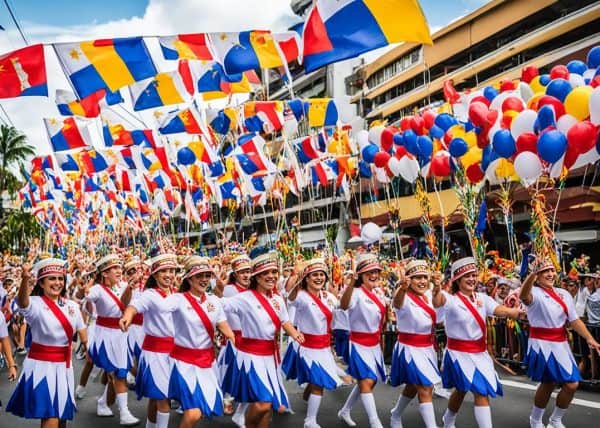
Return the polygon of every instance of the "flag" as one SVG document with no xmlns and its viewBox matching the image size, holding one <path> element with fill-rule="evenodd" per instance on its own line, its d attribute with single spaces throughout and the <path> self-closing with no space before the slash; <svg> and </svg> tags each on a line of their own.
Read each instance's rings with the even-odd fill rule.
<svg viewBox="0 0 600 428">
<path fill-rule="evenodd" d="M 191 108 L 187 108 L 182 110 L 178 110 L 168 113 L 164 119 L 161 122 L 159 126 L 159 132 L 162 134 L 186 133 L 191 134 L 202 134 L 204 133 L 200 125 L 200 120 Z"/>
<path fill-rule="evenodd" d="M 235 150 L 234 153 L 242 170 L 247 174 L 252 174 L 263 171 L 272 170 L 274 167 L 273 163 L 268 159 L 264 153 L 265 140 L 259 134 L 246 134 L 238 138 L 238 146 Z"/>
<path fill-rule="evenodd" d="M 313 185 L 321 184 L 323 186 L 327 186 L 330 180 L 334 180 L 337 176 L 328 164 L 318 161 L 310 167 L 311 177 Z"/>
<path fill-rule="evenodd" d="M 0 99 L 24 96 L 48 96 L 47 80 L 43 45 L 39 44 L 13 51 L 0 57 Z"/>
<path fill-rule="evenodd" d="M 213 147 L 212 147 L 201 137 L 197 140 L 193 141 L 188 144 L 188 148 L 194 152 L 197 160 L 206 164 L 211 165 L 221 161 L 217 154 Z"/>
<path fill-rule="evenodd" d="M 199 33 L 197 34 L 183 34 L 172 36 L 159 37 L 159 41 L 163 55 L 166 60 L 188 59 L 191 60 L 212 60 L 213 57 L 208 47 L 206 34 Z"/>
<path fill-rule="evenodd" d="M 104 123 L 103 128 L 103 139 L 107 147 L 118 146 L 129 146 L 134 145 L 146 147 L 155 147 L 156 144 L 154 138 L 153 133 L 151 129 L 143 129 L 130 131 L 120 124 L 109 125 L 108 123 Z"/>
<path fill-rule="evenodd" d="M 62 171 L 69 172 L 80 172 L 80 166 L 72 155 L 67 153 L 60 153 L 56 152 L 55 155 L 59 167 Z"/>
<path fill-rule="evenodd" d="M 337 124 L 338 116 L 337 108 L 333 99 L 327 98 L 312 98 L 308 100 L 309 105 L 308 110 L 308 121 L 310 127 L 315 127 L 334 126 Z"/>
<path fill-rule="evenodd" d="M 98 172 L 106 170 L 109 166 L 106 160 L 98 151 L 94 150 L 84 150 L 78 154 L 79 159 L 79 163 L 82 167 L 82 168 L 88 176 L 91 176 Z"/>
<path fill-rule="evenodd" d="M 217 133 L 221 135 L 226 135 L 230 131 L 236 129 L 238 122 L 238 113 L 236 109 L 232 107 L 227 107 L 221 110 L 211 109 L 207 109 L 207 119 L 211 128 Z"/>
<path fill-rule="evenodd" d="M 93 93 L 87 97 L 81 100 L 78 100 L 75 94 L 69 91 L 58 89 L 56 93 L 55 101 L 60 114 L 64 116 L 73 116 L 73 115 L 91 118 L 97 117 L 100 113 L 100 107 L 99 102 L 105 97 L 105 90 L 100 90 Z"/>
<path fill-rule="evenodd" d="M 258 81 L 255 73 L 226 74 L 221 64 L 214 62 L 188 61 L 180 61 L 179 70 L 189 94 L 197 92 L 202 93 L 204 100 L 210 100 L 225 97 L 232 93 L 248 93 L 252 91 L 251 83 Z"/>
<path fill-rule="evenodd" d="M 129 87 L 134 111 L 138 111 L 167 105 L 180 104 L 188 100 L 188 94 L 182 78 L 177 71 L 172 72 L 160 73 L 149 79 L 135 83 Z"/>
<path fill-rule="evenodd" d="M 142 37 L 106 39 L 72 43 L 61 43 L 53 45 L 64 70 L 80 98 L 85 98 L 100 89 L 107 89 L 111 91 L 115 91 L 120 88 L 157 75 L 157 71 Z"/>
<path fill-rule="evenodd" d="M 295 150 L 298 161 L 302 163 L 307 163 L 314 159 L 320 158 L 323 153 L 319 152 L 316 146 L 316 139 L 312 136 L 306 136 L 308 137 L 303 137 L 291 143 Z"/>
<path fill-rule="evenodd" d="M 365 52 L 397 42 L 411 42 L 432 44 L 428 25 L 417 0 L 317 0 L 308 14 L 303 30 L 303 61 L 305 69 L 309 72 L 328 64 L 357 56 Z"/>
<path fill-rule="evenodd" d="M 249 70 L 276 68 L 281 66 L 292 60 L 298 57 L 298 43 L 292 31 L 281 37 L 281 46 L 277 38 L 269 31 L 245 31 L 237 33 L 211 33 L 210 37 L 216 58 L 223 65 L 226 72 L 232 74 L 240 73 Z"/>
<path fill-rule="evenodd" d="M 87 129 L 87 125 L 79 126 L 77 121 L 74 117 L 70 117 L 63 120 L 53 118 L 44 120 L 45 125 L 49 136 L 52 147 L 55 152 L 80 148 L 86 147 L 91 145 L 91 138 Z"/>
<path fill-rule="evenodd" d="M 271 133 L 282 128 L 284 119 L 283 112 L 283 101 L 251 101 L 244 104 L 244 109 L 245 125 L 249 132 L 262 132 Z"/>
</svg>

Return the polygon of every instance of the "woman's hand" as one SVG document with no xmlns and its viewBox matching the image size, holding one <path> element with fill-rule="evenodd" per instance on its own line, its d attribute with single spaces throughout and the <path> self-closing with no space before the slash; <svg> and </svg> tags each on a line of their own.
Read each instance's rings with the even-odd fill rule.
<svg viewBox="0 0 600 428">
<path fill-rule="evenodd" d="M 13 364 L 13 365 L 8 368 L 8 380 L 11 382 L 15 381 L 17 378 L 17 366 Z"/>
</svg>

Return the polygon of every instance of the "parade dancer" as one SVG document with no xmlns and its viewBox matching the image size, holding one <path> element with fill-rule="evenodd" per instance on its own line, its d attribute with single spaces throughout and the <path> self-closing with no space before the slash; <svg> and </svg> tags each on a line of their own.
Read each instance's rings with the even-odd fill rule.
<svg viewBox="0 0 600 428">
<path fill-rule="evenodd" d="M 37 280 L 33 290 L 29 296 L 29 285 L 30 274 L 28 265 L 23 266 L 21 285 L 18 292 L 17 301 L 21 312 L 31 328 L 32 342 L 29 352 L 23 363 L 23 368 L 16 387 L 7 406 L 7 411 L 21 417 L 31 419 L 41 419 L 41 428 L 55 428 L 66 426 L 66 420 L 72 420 L 76 409 L 74 395 L 74 375 L 71 363 L 72 353 L 72 342 L 75 331 L 79 335 L 83 348 L 87 349 L 87 339 L 86 330 L 78 304 L 65 298 L 65 276 L 64 261 L 48 257 L 34 265 Z"/>
<path fill-rule="evenodd" d="M 348 364 L 349 333 L 350 329 L 347 311 L 346 311 L 338 307 L 333 311 L 332 332 L 334 339 L 334 348 L 337 357 L 347 364 Z M 341 298 L 341 296 L 352 281 L 353 275 L 353 271 L 345 271 L 342 283 L 339 288 L 339 292 L 337 293 L 337 297 Z"/>
<path fill-rule="evenodd" d="M 236 341 L 228 323 L 219 298 L 206 294 L 206 289 L 214 275 L 208 258 L 193 256 L 187 261 L 180 291 L 167 299 L 167 310 L 172 312 L 173 322 L 177 329 L 174 348 L 171 353 L 172 365 L 169 386 L 169 397 L 178 400 L 184 412 L 179 428 L 193 428 L 203 415 L 205 417 L 219 416 L 223 414 L 223 405 L 222 394 L 217 375 L 213 340 L 216 326 L 230 341 Z"/>
<path fill-rule="evenodd" d="M 297 378 L 298 384 L 308 383 L 309 391 L 307 413 L 304 422 L 304 428 L 320 428 L 316 420 L 324 389 L 333 390 L 342 384 L 338 375 L 339 369 L 336 363 L 331 350 L 331 326 L 333 315 L 333 311 L 339 304 L 336 297 L 323 289 L 328 279 L 327 266 L 323 259 L 313 259 L 308 262 L 302 272 L 301 282 L 292 289 L 288 297 L 290 307 L 294 307 L 296 311 L 296 327 L 303 333 L 304 341 L 299 347 L 295 361 L 296 365 L 295 371 Z"/>
<path fill-rule="evenodd" d="M 129 356 L 134 360 L 130 363 L 131 368 L 130 372 L 135 376 L 137 373 L 137 366 L 141 352 L 144 338 L 143 319 L 143 314 L 136 314 L 133 319 L 131 324 L 128 329 L 127 340 L 129 351 Z M 128 284 L 132 291 L 131 299 L 136 299 L 143 293 L 143 262 L 137 257 L 133 257 L 125 263 L 124 268 L 125 277 Z"/>
<path fill-rule="evenodd" d="M 378 381 L 385 382 L 386 378 L 385 368 L 381 346 L 381 335 L 386 316 L 386 302 L 372 291 L 379 286 L 382 268 L 376 256 L 372 254 L 360 254 L 356 260 L 356 273 L 357 277 L 353 285 L 348 286 L 341 298 L 340 307 L 348 312 L 350 328 L 349 358 L 348 373 L 359 382 L 353 389 L 337 416 L 351 427 L 356 426 L 350 415 L 351 410 L 356 400 L 360 397 L 372 428 L 378 428 L 383 427 L 379 419 L 372 391 Z"/>
<path fill-rule="evenodd" d="M 12 382 L 17 379 L 17 366 L 15 363 L 13 356 L 11 343 L 5 318 L 0 311 L 0 348 L 4 355 L 5 360 L 8 371 L 8 380 Z M 0 401 L 0 407 L 2 404 Z M 0 358 L 2 357 L 0 354 Z"/>
<path fill-rule="evenodd" d="M 225 299 L 223 303 L 227 313 L 234 313 L 239 317 L 242 335 L 237 345 L 238 351 L 236 356 L 238 369 L 233 395 L 239 402 L 252 403 L 245 414 L 245 426 L 249 428 L 269 426 L 273 407 L 280 412 L 285 411 L 289 404 L 280 371 L 279 345 L 277 337 L 281 327 L 292 338 L 299 342 L 303 342 L 303 335 L 296 330 L 289 321 L 287 310 L 281 296 L 273 293 L 279 277 L 277 258 L 272 254 L 263 254 L 252 260 L 252 277 L 248 291 L 239 293 L 234 297 Z"/>
<path fill-rule="evenodd" d="M 398 288 L 394 296 L 393 305 L 396 317 L 396 324 L 398 332 L 398 340 L 393 350 L 390 378 L 392 387 L 407 384 L 391 413 L 390 428 L 402 428 L 401 416 L 404 410 L 417 394 L 419 402 L 419 412 L 427 428 L 437 428 L 432 398 L 434 384 L 441 382 L 441 378 L 437 366 L 437 353 L 434 347 L 435 343 L 435 328 L 437 321 L 437 314 L 431 302 L 430 279 L 430 273 L 427 263 L 422 260 L 411 260 L 406 267 L 406 272 L 399 270 L 398 275 Z M 441 282 L 441 275 L 436 271 L 432 279 L 438 288 Z"/>
<path fill-rule="evenodd" d="M 554 287 L 557 276 L 553 263 L 548 260 L 541 260 L 530 275 L 526 278 L 521 290 L 520 297 L 525 306 L 530 327 L 529 331 L 528 352 L 526 360 L 528 375 L 533 381 L 539 382 L 530 416 L 530 424 L 532 428 L 543 428 L 542 418 L 546 407 L 557 384 L 561 384 L 555 407 L 550 417 L 548 427 L 555 428 L 563 428 L 562 418 L 574 396 L 581 378 L 567 339 L 566 325 L 568 325 L 586 341 L 589 347 L 600 354 L 600 346 L 577 315 L 573 298 L 566 290 Z"/>
<path fill-rule="evenodd" d="M 442 380 L 446 388 L 456 388 L 449 400 L 447 409 L 443 417 L 444 427 L 449 428 L 454 427 L 457 413 L 467 392 L 473 392 L 475 402 L 474 413 L 479 428 L 492 428 L 492 420 L 488 397 L 502 396 L 502 389 L 490 355 L 487 351 L 486 317 L 491 316 L 509 317 L 516 319 L 522 314 L 521 310 L 500 305 L 491 297 L 483 293 L 476 292 L 478 281 L 478 273 L 476 263 L 473 257 L 466 257 L 453 262 L 451 269 L 452 294 L 440 290 L 439 282 L 433 289 L 433 299 L 434 307 L 443 309 L 447 343 L 442 366 Z"/>
<path fill-rule="evenodd" d="M 236 378 L 238 368 L 236 362 L 236 356 L 237 348 L 234 344 L 239 342 L 241 335 L 241 331 L 240 318 L 233 312 L 226 311 L 225 312 L 229 324 L 235 337 L 235 343 L 229 340 L 219 354 L 218 364 L 219 368 L 223 392 L 230 397 L 234 387 L 233 383 Z M 232 271 L 222 293 L 223 299 L 228 299 L 235 296 L 240 293 L 246 291 L 249 286 L 252 273 L 250 257 L 244 255 L 240 255 L 231 260 L 231 267 Z M 232 420 L 238 427 L 244 427 L 244 416 L 249 403 L 238 403 L 235 411 L 232 416 Z"/>
<path fill-rule="evenodd" d="M 133 416 L 128 409 L 128 388 L 126 378 L 131 365 L 131 360 L 128 352 L 128 339 L 127 334 L 119 329 L 119 321 L 131 298 L 131 288 L 122 282 L 122 270 L 120 258 L 114 253 L 101 258 L 96 264 L 97 271 L 96 282 L 89 290 L 84 300 L 94 303 L 97 315 L 93 340 L 89 347 L 89 354 L 94 364 L 104 370 L 109 378 L 103 393 L 97 402 L 97 415 L 102 417 L 114 415 L 108 404 L 107 399 L 109 388 L 113 388 L 115 393 L 120 416 L 120 424 L 125 427 L 139 424 L 139 419 Z"/>
<path fill-rule="evenodd" d="M 120 321 L 121 330 L 126 331 L 131 324 L 135 315 L 139 313 L 144 315 L 143 325 L 145 336 L 139 361 L 135 388 L 138 398 L 149 397 L 146 428 L 167 428 L 171 406 L 169 397 L 170 361 L 169 356 L 174 346 L 174 329 L 171 312 L 166 311 L 166 298 L 171 294 L 175 279 L 175 274 L 178 267 L 176 255 L 170 254 L 162 254 L 151 259 L 150 275 L 145 283 L 145 291 L 130 303 Z"/>
</svg>

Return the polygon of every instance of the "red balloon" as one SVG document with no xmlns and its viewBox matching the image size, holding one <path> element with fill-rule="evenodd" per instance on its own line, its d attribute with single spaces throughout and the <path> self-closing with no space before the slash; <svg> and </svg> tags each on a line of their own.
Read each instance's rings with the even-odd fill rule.
<svg viewBox="0 0 600 428">
<path fill-rule="evenodd" d="M 600 86 L 600 75 L 596 75 L 590 82 L 589 85 L 594 88 Z"/>
<path fill-rule="evenodd" d="M 430 129 L 434 124 L 435 119 L 436 115 L 433 111 L 429 110 L 426 110 L 423 114 L 424 126 L 428 129 Z"/>
<path fill-rule="evenodd" d="M 374 159 L 374 163 L 376 167 L 382 168 L 386 166 L 391 156 L 389 153 L 381 151 L 380 151 L 375 154 Z"/>
<path fill-rule="evenodd" d="M 539 75 L 539 72 L 536 66 L 531 65 L 531 66 L 524 67 L 522 70 L 521 77 L 521 81 L 525 82 L 526 83 L 530 83 L 533 79 L 534 78 Z"/>
<path fill-rule="evenodd" d="M 467 177 L 471 183 L 476 183 L 482 180 L 484 176 L 485 175 L 480 166 L 481 165 L 476 163 L 472 165 L 471 165 L 467 168 L 466 173 Z"/>
<path fill-rule="evenodd" d="M 450 131 L 446 131 L 443 137 L 443 139 L 446 144 L 446 146 L 448 146 L 454 137 L 453 137 L 451 132 Z"/>
<path fill-rule="evenodd" d="M 422 117 L 418 116 L 415 116 L 411 118 L 410 122 L 410 126 L 414 132 L 418 135 L 423 135 L 423 133 L 424 121 Z"/>
<path fill-rule="evenodd" d="M 470 103 L 468 114 L 469 118 L 474 125 L 478 127 L 484 127 L 487 123 L 487 118 L 489 111 L 488 105 L 478 101 L 477 101 Z"/>
<path fill-rule="evenodd" d="M 510 96 L 512 97 L 507 97 L 503 102 L 501 107 L 502 111 L 503 112 L 507 112 L 505 111 L 510 110 L 520 112 L 524 110 L 523 101 L 517 97 L 516 97 Z"/>
<path fill-rule="evenodd" d="M 510 129 L 512 123 L 513 117 L 514 116 L 508 115 L 503 115 L 501 121 L 500 120 L 500 125 L 502 129 Z"/>
<path fill-rule="evenodd" d="M 507 81 L 502 81 L 500 87 L 500 92 L 511 91 L 516 89 L 516 83 L 511 80 L 505 80 Z"/>
<path fill-rule="evenodd" d="M 394 156 L 399 159 L 400 159 L 406 155 L 407 155 L 408 152 L 404 146 L 396 146 Z"/>
<path fill-rule="evenodd" d="M 398 131 L 395 128 L 391 127 L 387 127 L 382 131 L 381 136 L 381 147 L 384 151 L 389 152 L 393 146 L 393 141 L 394 133 Z"/>
<path fill-rule="evenodd" d="M 482 95 L 478 95 L 478 96 L 473 97 L 470 102 L 471 104 L 474 102 L 480 102 L 484 104 L 489 107 L 489 106 L 491 103 L 491 101 L 489 99 Z"/>
<path fill-rule="evenodd" d="M 537 142 L 538 138 L 536 134 L 529 132 L 525 132 L 518 137 L 516 141 L 516 149 L 515 156 L 525 151 L 529 151 L 533 153 L 537 154 Z"/>
<path fill-rule="evenodd" d="M 580 153 L 577 151 L 575 147 L 571 147 L 570 145 L 567 145 L 567 149 L 565 153 L 564 158 L 563 166 L 569 169 L 571 168 L 579 156 Z"/>
<path fill-rule="evenodd" d="M 550 72 L 550 78 L 553 79 L 561 78 L 567 80 L 568 80 L 570 74 L 568 68 L 564 65 L 560 64 L 553 67 Z"/>
<path fill-rule="evenodd" d="M 574 124 L 567 132 L 568 148 L 572 147 L 579 154 L 589 151 L 596 143 L 597 133 L 595 125 L 588 121 L 582 121 Z"/>
<path fill-rule="evenodd" d="M 412 117 L 413 116 L 408 116 L 400 120 L 400 129 L 403 131 L 410 129 L 410 121 Z"/>
<path fill-rule="evenodd" d="M 450 157 L 445 153 L 436 153 L 432 158 L 430 165 L 430 173 L 436 177 L 445 177 L 450 175 L 451 171 L 450 161 Z"/>
<path fill-rule="evenodd" d="M 537 103 L 536 111 L 540 109 L 543 105 L 549 105 L 553 107 L 555 114 L 556 120 L 566 113 L 563 103 L 555 97 L 549 95 L 545 95 L 540 97 Z"/>
</svg>

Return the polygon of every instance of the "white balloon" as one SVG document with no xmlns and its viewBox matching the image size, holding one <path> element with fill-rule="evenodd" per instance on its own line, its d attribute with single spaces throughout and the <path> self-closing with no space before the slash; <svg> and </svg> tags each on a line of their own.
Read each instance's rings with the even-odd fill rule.
<svg viewBox="0 0 600 428">
<path fill-rule="evenodd" d="M 499 93 L 491 102 L 489 108 L 491 110 L 496 110 L 500 112 L 501 112 L 501 106 L 505 99 L 511 96 L 517 96 L 518 98 L 518 94 L 515 94 L 515 91 L 506 91 Z"/>
<path fill-rule="evenodd" d="M 596 69 L 587 69 L 583 74 L 584 81 L 585 80 L 590 80 L 594 78 L 596 71 Z"/>
<path fill-rule="evenodd" d="M 366 145 L 370 144 L 369 141 L 369 132 L 365 130 L 360 130 L 356 135 L 356 140 L 358 144 L 360 152 Z"/>
<path fill-rule="evenodd" d="M 537 112 L 531 109 L 527 109 L 520 112 L 513 120 L 511 126 L 511 133 L 515 140 L 522 134 L 526 132 L 534 132 L 534 124 L 537 117 Z"/>
<path fill-rule="evenodd" d="M 428 162 L 427 164 L 423 166 L 420 170 L 420 175 L 425 178 L 427 178 L 428 177 L 430 168 L 431 162 Z"/>
<path fill-rule="evenodd" d="M 557 120 L 556 125 L 557 129 L 560 131 L 565 135 L 567 135 L 568 131 L 572 126 L 578 122 L 576 118 L 569 114 L 564 114 Z"/>
<path fill-rule="evenodd" d="M 595 125 L 600 125 L 600 85 L 592 91 L 589 102 L 590 117 L 590 121 Z"/>
<path fill-rule="evenodd" d="M 583 76 L 577 74 L 571 73 L 570 72 L 569 78 L 568 80 L 573 88 L 580 86 L 584 86 L 585 82 Z"/>
<path fill-rule="evenodd" d="M 363 225 L 361 231 L 361 238 L 365 243 L 370 244 L 376 242 L 380 240 L 382 236 L 382 229 L 375 223 L 370 222 Z"/>
<path fill-rule="evenodd" d="M 496 172 L 496 170 L 501 160 L 502 159 L 496 159 L 489 164 L 487 170 L 486 168 L 485 174 L 486 178 L 491 185 L 495 185 L 500 183 L 501 180 L 498 179 Z"/>
<path fill-rule="evenodd" d="M 368 140 L 372 143 L 378 145 L 376 146 L 380 146 L 381 140 L 381 135 L 383 131 L 386 128 L 383 126 L 373 126 L 368 132 Z"/>
<path fill-rule="evenodd" d="M 402 166 L 399 159 L 394 156 L 392 156 L 388 162 L 388 167 L 393 174 L 397 177 L 401 172 Z"/>
<path fill-rule="evenodd" d="M 376 167 L 375 170 L 375 174 L 377 181 L 383 184 L 386 184 L 390 182 L 390 178 L 387 174 L 387 172 L 384 168 L 380 168 Z"/>
<path fill-rule="evenodd" d="M 587 152 L 579 155 L 571 168 L 571 169 L 575 169 L 586 165 L 595 163 L 599 158 L 600 160 L 600 155 L 597 150 L 595 146 Z"/>
<path fill-rule="evenodd" d="M 514 161 L 514 165 L 515 171 L 519 177 L 526 182 L 537 179 L 541 175 L 542 169 L 542 164 L 538 156 L 533 153 L 528 151 L 524 151 L 517 155 Z"/>
<path fill-rule="evenodd" d="M 518 86 L 518 90 L 520 95 L 520 98 L 526 103 L 533 97 L 534 93 L 529 84 L 526 83 L 521 81 Z"/>
<path fill-rule="evenodd" d="M 565 154 L 559 160 L 551 165 L 549 173 L 550 178 L 551 178 L 555 179 L 561 177 L 564 161 Z"/>
<path fill-rule="evenodd" d="M 400 174 L 403 179 L 411 183 L 415 181 L 418 176 L 419 172 L 419 165 L 417 160 L 408 156 L 405 156 L 399 161 L 401 165 Z"/>
</svg>

